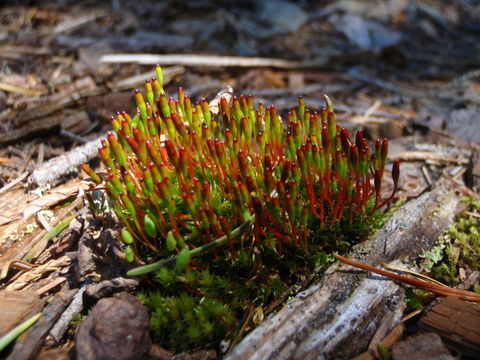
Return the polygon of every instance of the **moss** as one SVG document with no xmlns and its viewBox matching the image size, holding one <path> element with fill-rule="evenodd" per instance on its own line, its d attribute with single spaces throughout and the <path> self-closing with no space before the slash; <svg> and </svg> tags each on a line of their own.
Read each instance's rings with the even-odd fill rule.
<svg viewBox="0 0 480 360">
<path fill-rule="evenodd" d="M 460 268 L 467 274 L 480 270 L 479 262 L 480 246 L 480 219 L 477 214 L 480 209 L 480 201 L 475 201 L 466 196 L 463 200 L 467 206 L 466 210 L 458 215 L 454 224 L 449 227 L 437 240 L 436 244 L 431 249 L 420 256 L 419 266 L 426 275 L 449 286 L 454 287 L 461 283 Z M 408 307 L 407 310 L 414 310 L 422 308 L 433 300 L 434 296 L 423 291 L 408 289 L 405 300 Z M 478 291 L 478 285 L 474 285 L 473 291 Z"/>
<path fill-rule="evenodd" d="M 333 106 L 327 95 L 325 106 L 317 112 L 307 110 L 303 99 L 282 119 L 275 108 L 259 104 L 255 109 L 253 97 L 221 98 L 214 113 L 205 99 L 194 105 L 182 89 L 178 89 L 177 100 L 167 97 L 163 88 L 161 67 L 156 67 L 157 76 L 145 82 L 145 97 L 139 90 L 135 90 L 136 113 L 131 116 L 124 111 L 111 118 L 113 131 L 102 140 L 99 155 L 107 170 L 99 175 L 87 164 L 79 165 L 92 181 L 106 190 L 110 205 L 123 226 L 122 239 L 126 243 L 125 258 L 128 262 L 148 264 L 128 271 L 126 275 L 137 276 L 155 271 L 154 284 L 146 282 L 139 296 L 152 310 L 152 330 L 156 341 L 166 348 L 179 351 L 198 346 L 217 346 L 222 339 L 233 339 L 269 314 L 286 298 L 308 284 L 317 270 L 333 260 L 330 254 L 334 251 L 343 252 L 370 235 L 389 215 L 378 211 L 394 198 L 397 189 L 400 169 L 398 159 L 392 165 L 393 190 L 387 198 L 383 198 L 382 186 L 388 151 L 388 139 L 377 139 L 372 150 L 361 129 L 351 140 L 347 129 L 337 125 Z M 98 211 L 102 209 L 92 199 L 92 204 Z M 175 269 L 166 266 L 175 263 Z"/>
<path fill-rule="evenodd" d="M 351 225 L 347 221 L 312 232 L 308 251 L 287 245 L 281 257 L 269 246 L 257 245 L 249 256 L 248 244 L 238 245 L 235 252 L 235 258 L 230 257 L 228 248 L 218 248 L 216 254 L 203 254 L 188 266 L 187 270 L 182 272 L 172 267 L 163 267 L 156 271 L 154 280 L 156 285 L 144 285 L 143 290 L 137 296 L 152 310 L 151 325 L 154 341 L 166 348 L 178 352 L 197 347 L 218 348 L 221 341 L 227 339 L 229 343 L 236 337 L 242 327 L 250 328 L 275 311 L 282 302 L 302 288 L 307 286 L 317 274 L 316 270 L 324 268 L 333 261 L 330 251 L 340 246 L 346 251 L 352 246 L 372 234 L 394 211 L 379 213 L 369 217 L 357 218 Z"/>
<path fill-rule="evenodd" d="M 480 219 L 474 214 L 480 210 L 480 202 L 467 198 L 463 198 L 467 205 L 467 209 L 458 216 L 455 223 L 449 227 L 445 233 L 440 236 L 435 246 L 429 251 L 422 255 L 423 260 L 422 262 L 426 272 L 429 276 L 450 286 L 457 286 L 461 281 L 459 274 L 460 267 L 468 273 L 479 270 L 480 238 Z"/>
</svg>

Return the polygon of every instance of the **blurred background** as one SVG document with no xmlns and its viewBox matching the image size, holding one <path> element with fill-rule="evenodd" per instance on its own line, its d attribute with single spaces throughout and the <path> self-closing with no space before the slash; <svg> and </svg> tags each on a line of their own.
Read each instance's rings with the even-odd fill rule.
<svg viewBox="0 0 480 360">
<path fill-rule="evenodd" d="M 428 135 L 433 143 L 440 139 L 468 144 L 480 142 L 480 2 L 473 0 L 382 0 L 276 1 L 262 0 L 228 1 L 224 0 L 156 1 L 139 0 L 83 1 L 48 0 L 44 1 L 2 1 L 0 6 L 0 158 L 10 160 L 0 163 L 0 185 L 38 164 L 103 134 L 109 129 L 109 117 L 119 110 L 133 111 L 132 91 L 154 74 L 154 65 L 160 62 L 164 68 L 167 93 L 174 95 L 178 86 L 183 86 L 193 99 L 212 98 L 227 84 L 233 87 L 234 94 L 251 94 L 267 105 L 274 104 L 283 112 L 295 105 L 298 95 L 303 95 L 309 108 L 315 110 L 322 106 L 324 92 L 333 99 L 340 122 L 353 128 L 364 128 L 371 138 L 382 137 L 406 139 L 397 146 L 404 150 Z M 173 58 L 137 56 L 133 58 L 121 54 L 179 55 Z M 251 57 L 264 57 L 261 63 Z M 203 59 L 199 55 L 218 55 Z"/>
</svg>

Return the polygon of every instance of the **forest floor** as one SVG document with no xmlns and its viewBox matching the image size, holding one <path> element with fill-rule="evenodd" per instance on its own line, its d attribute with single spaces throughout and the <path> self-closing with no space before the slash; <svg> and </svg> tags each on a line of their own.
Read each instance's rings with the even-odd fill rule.
<svg viewBox="0 0 480 360">
<path fill-rule="evenodd" d="M 315 110 L 324 105 L 323 94 L 328 94 L 334 104 L 338 122 L 352 130 L 363 129 L 369 139 L 388 138 L 390 143 L 389 159 L 402 161 L 401 191 L 398 196 L 408 201 L 427 193 L 446 177 L 457 183 L 459 195 L 479 199 L 480 155 L 480 5 L 476 0 L 380 0 L 284 1 L 243 1 L 232 4 L 226 1 L 146 1 L 88 1 L 48 0 L 42 1 L 4 1 L 0 7 L 0 290 L 0 318 L 10 311 L 17 311 L 0 328 L 0 337 L 14 325 L 48 303 L 52 316 L 42 324 L 44 332 L 35 339 L 24 339 L 17 358 L 43 351 L 37 358 L 66 358 L 72 347 L 74 327 L 69 322 L 53 335 L 50 330 L 68 306 L 82 295 L 79 290 L 84 281 L 103 282 L 117 276 L 116 270 L 82 269 L 77 265 L 82 226 L 72 221 L 72 215 L 86 216 L 84 175 L 77 171 L 79 163 L 94 157 L 99 139 L 110 129 L 110 117 L 120 110 L 133 111 L 132 91 L 153 75 L 157 62 L 164 68 L 166 93 L 174 94 L 180 85 L 193 100 L 212 99 L 226 85 L 232 86 L 235 94 L 252 94 L 257 102 L 275 106 L 282 115 L 296 104 L 300 94 L 309 108 Z M 472 288 L 480 282 L 478 274 L 465 267 L 460 278 Z M 108 266 L 109 244 L 106 240 L 106 248 L 90 250 Z M 126 280 L 117 289 L 133 289 L 135 284 Z M 18 296 L 5 297 L 5 290 L 18 291 Z M 103 297 L 92 290 L 89 301 Z M 77 306 L 77 312 L 83 311 L 92 304 Z M 69 229 L 56 238 L 55 230 Z M 4 351 L 0 357 L 16 355 Z"/>
</svg>

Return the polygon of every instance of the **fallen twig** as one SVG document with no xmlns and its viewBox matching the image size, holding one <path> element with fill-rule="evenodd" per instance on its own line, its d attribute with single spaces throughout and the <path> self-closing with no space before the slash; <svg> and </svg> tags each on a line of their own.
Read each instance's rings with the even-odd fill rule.
<svg viewBox="0 0 480 360">
<path fill-rule="evenodd" d="M 30 89 L 17 85 L 15 85 L 3 82 L 0 82 L 0 90 L 2 90 L 8 92 L 19 93 L 24 95 L 33 96 L 37 96 L 41 94 L 43 92 L 40 90 Z"/>
<path fill-rule="evenodd" d="M 78 171 L 78 167 L 80 163 L 87 162 L 94 157 L 97 156 L 97 151 L 101 144 L 101 139 L 105 137 L 105 135 L 80 146 L 75 148 L 64 154 L 51 159 L 48 161 L 37 166 L 28 180 L 29 183 L 39 185 L 44 185 L 50 183 L 68 173 Z"/>
<path fill-rule="evenodd" d="M 434 152 L 424 151 L 406 151 L 399 153 L 390 155 L 391 160 L 412 161 L 433 161 L 443 163 L 449 163 L 454 164 L 465 165 L 469 164 L 469 160 L 467 158 L 463 158 L 456 156 L 448 155 Z"/>
<path fill-rule="evenodd" d="M 50 290 L 66 281 L 68 279 L 65 277 L 59 277 L 42 287 L 36 290 L 36 292 L 38 295 L 42 295 Z"/>
<path fill-rule="evenodd" d="M 5 192 L 13 187 L 17 184 L 21 182 L 22 180 L 28 176 L 28 171 L 26 171 L 23 173 L 15 179 L 8 184 L 0 188 L 0 194 L 4 193 Z"/>
<path fill-rule="evenodd" d="M 140 85 L 144 84 L 145 80 L 150 79 L 154 74 L 154 72 L 151 71 L 132 76 L 115 82 L 108 85 L 114 90 L 119 90 L 132 89 Z M 168 83 L 176 76 L 183 74 L 185 71 L 185 67 L 181 66 L 174 66 L 162 68 L 164 84 Z"/>
<path fill-rule="evenodd" d="M 149 54 L 108 54 L 102 56 L 100 61 L 106 63 L 136 63 L 146 65 L 158 64 L 163 65 L 172 65 L 170 64 L 189 66 L 231 67 L 270 67 L 286 69 L 309 68 L 325 64 L 325 60 L 319 60 L 312 62 L 305 62 L 295 61 L 273 58 L 247 57 L 206 55 L 192 54 L 169 54 L 165 55 Z"/>
</svg>

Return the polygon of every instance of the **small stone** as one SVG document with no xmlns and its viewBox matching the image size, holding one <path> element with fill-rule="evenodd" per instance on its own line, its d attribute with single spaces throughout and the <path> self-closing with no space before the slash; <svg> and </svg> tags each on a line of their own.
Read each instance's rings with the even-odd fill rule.
<svg viewBox="0 0 480 360">
<path fill-rule="evenodd" d="M 421 333 L 410 337 L 403 341 L 395 344 L 392 349 L 393 360 L 453 360 L 454 358 L 442 342 L 440 336 L 434 333 Z"/>
<path fill-rule="evenodd" d="M 120 293 L 111 298 L 101 299 L 94 307 L 76 334 L 74 354 L 75 358 L 79 360 L 94 360 L 98 359 L 107 360 L 121 360 L 138 359 L 150 349 L 151 345 L 151 341 L 149 333 L 149 318 L 147 309 L 142 305 L 138 299 L 133 296 L 126 293 Z"/>
</svg>

